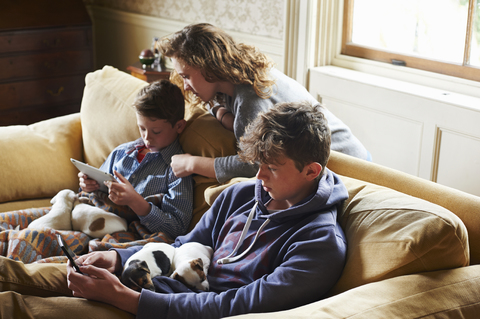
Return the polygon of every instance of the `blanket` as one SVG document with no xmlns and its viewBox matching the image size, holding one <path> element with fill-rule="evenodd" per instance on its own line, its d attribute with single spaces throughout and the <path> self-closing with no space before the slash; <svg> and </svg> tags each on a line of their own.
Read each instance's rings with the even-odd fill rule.
<svg viewBox="0 0 480 319">
<path fill-rule="evenodd" d="M 28 229 L 27 227 L 33 220 L 46 214 L 50 211 L 51 207 L 36 208 L 0 213 L 0 255 L 26 263 L 39 262 L 47 262 L 66 263 L 67 259 L 56 240 L 56 234 L 61 234 L 67 244 L 75 254 L 79 255 L 94 251 L 101 251 L 113 248 L 125 248 L 138 245 L 144 245 L 150 242 L 156 242 L 173 243 L 172 239 L 162 232 L 151 233 L 133 216 L 133 212 L 129 212 L 108 202 L 105 198 L 83 194 L 78 194 L 84 196 L 91 197 L 91 202 L 105 210 L 116 213 L 128 221 L 128 231 L 108 234 L 101 238 L 91 238 L 80 231 L 57 230 L 48 228 L 40 229 Z"/>
</svg>

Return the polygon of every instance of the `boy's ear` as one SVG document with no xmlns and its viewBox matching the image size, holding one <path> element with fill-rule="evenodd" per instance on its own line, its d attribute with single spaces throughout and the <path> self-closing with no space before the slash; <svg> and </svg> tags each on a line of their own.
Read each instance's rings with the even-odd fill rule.
<svg viewBox="0 0 480 319">
<path fill-rule="evenodd" d="M 182 133 L 186 126 L 186 120 L 182 119 L 178 121 L 177 121 L 174 126 L 177 131 L 178 134 Z"/>
<path fill-rule="evenodd" d="M 322 170 L 322 165 L 317 162 L 313 162 L 305 166 L 305 170 L 306 176 L 309 181 L 313 180 L 319 176 Z"/>
</svg>

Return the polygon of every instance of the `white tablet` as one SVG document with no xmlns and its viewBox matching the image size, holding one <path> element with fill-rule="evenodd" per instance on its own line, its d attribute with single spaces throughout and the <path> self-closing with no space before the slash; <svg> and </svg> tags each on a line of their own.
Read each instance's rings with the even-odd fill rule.
<svg viewBox="0 0 480 319">
<path fill-rule="evenodd" d="M 71 158 L 71 162 L 78 168 L 78 170 L 85 174 L 90 178 L 96 180 L 100 187 L 100 190 L 106 193 L 108 193 L 108 188 L 105 184 L 104 186 L 104 181 L 116 181 L 116 179 L 112 175 L 92 166 Z"/>
</svg>

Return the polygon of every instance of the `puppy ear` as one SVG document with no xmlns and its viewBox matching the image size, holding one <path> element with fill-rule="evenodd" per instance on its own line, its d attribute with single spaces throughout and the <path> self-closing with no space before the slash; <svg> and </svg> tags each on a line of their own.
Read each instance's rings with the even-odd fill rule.
<svg viewBox="0 0 480 319">
<path fill-rule="evenodd" d="M 58 197 L 57 198 L 58 194 L 58 192 L 50 201 L 51 204 L 54 205 Z"/>
<path fill-rule="evenodd" d="M 148 273 L 150 273 L 150 271 L 147 263 L 145 262 L 147 261 L 141 261 L 139 264 L 140 268 Z"/>
<path fill-rule="evenodd" d="M 203 260 L 200 258 L 198 258 L 194 260 L 192 264 L 194 269 L 196 268 L 197 269 L 203 271 Z"/>
<path fill-rule="evenodd" d="M 90 200 L 88 198 L 84 197 L 79 197 L 81 198 L 78 198 L 79 203 L 86 204 L 90 204 Z"/>
</svg>

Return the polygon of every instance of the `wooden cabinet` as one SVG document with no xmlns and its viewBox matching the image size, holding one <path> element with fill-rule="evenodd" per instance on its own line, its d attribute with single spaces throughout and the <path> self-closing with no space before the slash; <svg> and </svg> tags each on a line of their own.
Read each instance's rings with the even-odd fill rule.
<svg viewBox="0 0 480 319">
<path fill-rule="evenodd" d="M 29 124 L 42 120 L 79 111 L 83 92 L 85 75 L 93 69 L 92 29 L 91 22 L 82 0 L 51 0 L 47 1 L 23 0 L 5 1 L 0 12 L 0 125 Z"/>
</svg>

